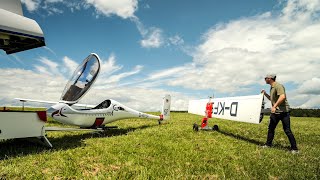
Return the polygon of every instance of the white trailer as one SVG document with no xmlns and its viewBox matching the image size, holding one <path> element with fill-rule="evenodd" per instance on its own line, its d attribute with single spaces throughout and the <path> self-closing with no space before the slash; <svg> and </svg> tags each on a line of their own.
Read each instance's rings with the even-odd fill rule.
<svg viewBox="0 0 320 180">
<path fill-rule="evenodd" d="M 14 111 L 4 109 L 0 111 L 0 140 L 5 140 L 9 139 L 22 138 L 36 137 L 38 138 L 49 147 L 53 147 L 49 141 L 46 137 L 45 126 L 45 124 L 47 120 L 46 115 L 46 111 Z"/>
</svg>

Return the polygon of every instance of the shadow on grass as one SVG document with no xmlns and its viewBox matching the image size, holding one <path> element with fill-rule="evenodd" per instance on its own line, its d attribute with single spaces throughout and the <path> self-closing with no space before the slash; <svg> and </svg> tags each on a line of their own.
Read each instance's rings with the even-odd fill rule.
<svg viewBox="0 0 320 180">
<path fill-rule="evenodd" d="M 241 136 L 237 134 L 234 134 L 229 132 L 218 130 L 219 131 L 215 131 L 217 132 L 230 137 L 244 141 L 254 144 L 258 146 L 262 146 L 266 143 L 259 141 L 255 140 L 247 137 Z M 282 150 L 286 150 L 290 149 L 290 147 L 281 145 L 282 144 L 275 144 L 271 147 L 274 148 Z"/>
<path fill-rule="evenodd" d="M 84 146 L 83 140 L 91 138 L 101 138 L 106 137 L 119 136 L 124 135 L 130 132 L 137 130 L 149 128 L 155 126 L 159 125 L 145 125 L 138 127 L 134 128 L 130 127 L 130 128 L 109 129 L 104 132 L 100 133 L 94 132 L 89 132 L 82 134 L 75 134 L 77 135 L 68 134 L 64 136 L 55 138 L 48 138 L 54 148 L 49 148 L 43 145 L 40 140 L 36 138 L 32 138 L 18 139 L 7 140 L 3 142 L 0 141 L 0 160 L 2 160 L 20 156 L 24 156 L 34 154 L 64 150 L 71 149 L 79 147 Z"/>
</svg>

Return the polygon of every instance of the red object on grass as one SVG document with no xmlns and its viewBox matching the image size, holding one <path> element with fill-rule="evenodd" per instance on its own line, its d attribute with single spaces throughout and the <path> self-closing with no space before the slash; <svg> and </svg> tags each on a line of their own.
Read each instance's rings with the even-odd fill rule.
<svg viewBox="0 0 320 180">
<path fill-rule="evenodd" d="M 209 102 L 208 104 L 207 102 L 206 109 L 206 115 L 208 118 L 212 118 L 213 106 L 213 102 Z"/>
<path fill-rule="evenodd" d="M 202 128 L 206 127 L 208 123 L 208 119 L 209 118 L 205 117 L 202 119 L 201 128 Z"/>
</svg>

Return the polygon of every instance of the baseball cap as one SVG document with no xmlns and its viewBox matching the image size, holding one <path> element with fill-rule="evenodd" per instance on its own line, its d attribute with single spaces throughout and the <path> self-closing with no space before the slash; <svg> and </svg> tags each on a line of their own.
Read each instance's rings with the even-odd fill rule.
<svg viewBox="0 0 320 180">
<path fill-rule="evenodd" d="M 276 74 L 269 73 L 271 74 L 268 74 L 264 77 L 266 78 L 270 78 L 275 79 L 276 78 Z"/>
</svg>

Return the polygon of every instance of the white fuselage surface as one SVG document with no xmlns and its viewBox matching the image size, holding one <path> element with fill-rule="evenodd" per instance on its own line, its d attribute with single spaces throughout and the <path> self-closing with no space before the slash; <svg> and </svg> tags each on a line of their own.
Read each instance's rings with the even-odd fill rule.
<svg viewBox="0 0 320 180">
<path fill-rule="evenodd" d="M 64 124 L 74 125 L 87 128 L 90 127 L 94 128 L 118 120 L 129 118 L 143 118 L 156 119 L 161 120 L 161 117 L 159 116 L 152 115 L 137 111 L 123 105 L 115 100 L 110 99 L 105 101 L 107 106 L 99 106 L 104 104 L 103 103 L 94 108 L 88 109 L 76 109 L 69 105 L 64 103 L 60 103 L 53 106 L 47 110 L 47 115 Z"/>
</svg>

